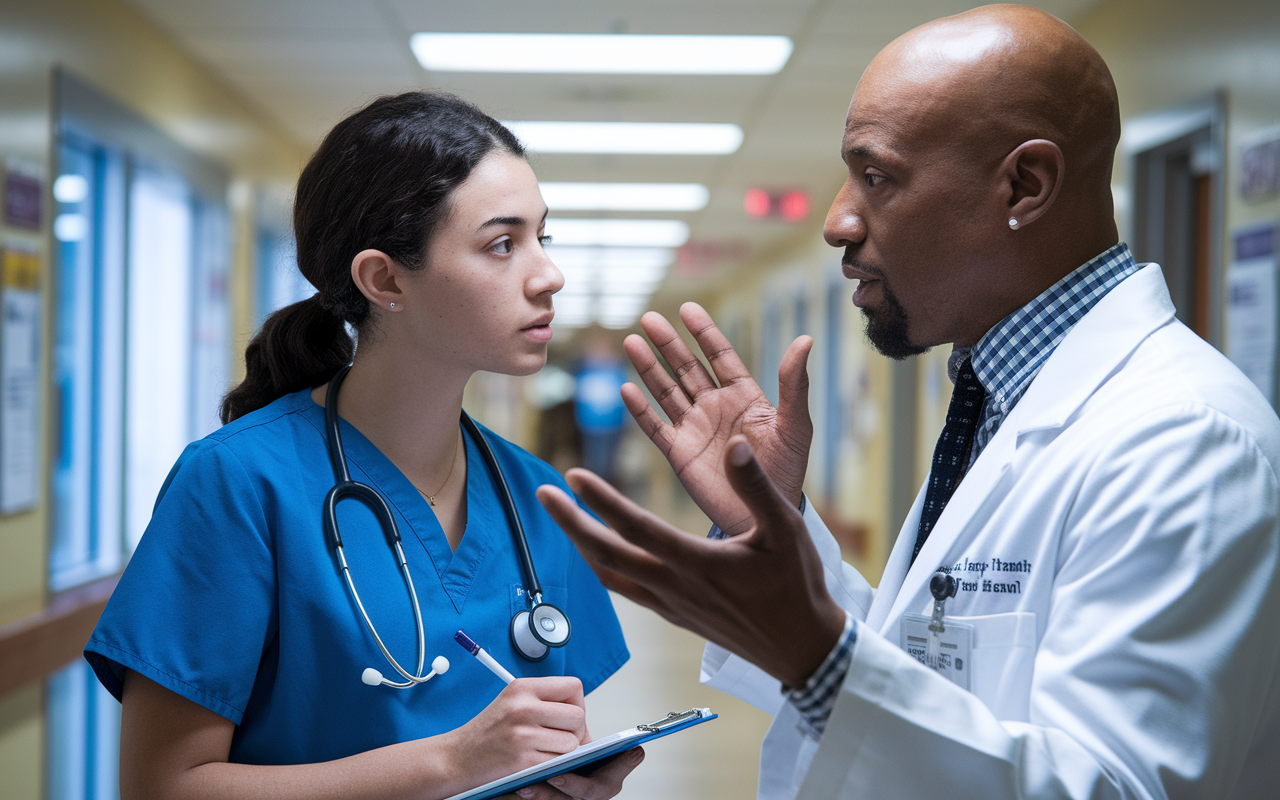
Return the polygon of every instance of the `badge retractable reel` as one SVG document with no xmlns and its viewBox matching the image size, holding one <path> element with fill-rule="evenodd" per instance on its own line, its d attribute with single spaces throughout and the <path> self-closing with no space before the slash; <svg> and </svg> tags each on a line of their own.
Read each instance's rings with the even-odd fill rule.
<svg viewBox="0 0 1280 800">
<path fill-rule="evenodd" d="M 971 659 L 974 626 L 945 617 L 945 602 L 956 595 L 960 583 L 945 570 L 938 570 L 930 578 L 930 592 L 933 598 L 932 615 L 909 613 L 903 615 L 901 625 L 901 646 L 910 655 L 926 666 L 938 672 L 966 690 L 970 688 Z"/>
</svg>

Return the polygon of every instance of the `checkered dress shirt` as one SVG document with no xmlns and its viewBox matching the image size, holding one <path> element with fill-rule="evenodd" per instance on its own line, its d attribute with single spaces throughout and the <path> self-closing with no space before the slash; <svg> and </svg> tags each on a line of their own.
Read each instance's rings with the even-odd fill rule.
<svg viewBox="0 0 1280 800">
<path fill-rule="evenodd" d="M 968 358 L 987 393 L 970 457 L 970 466 L 1028 388 L 1042 366 L 1072 327 L 1109 291 L 1138 270 L 1127 244 L 1121 242 L 1073 271 L 1022 308 L 997 323 L 973 348 L 955 348 L 948 360 L 948 369 L 953 383 L 960 365 Z M 857 630 L 850 617 L 836 646 L 804 686 L 783 691 L 800 713 L 800 729 L 808 737 L 820 739 L 850 665 Z"/>
</svg>

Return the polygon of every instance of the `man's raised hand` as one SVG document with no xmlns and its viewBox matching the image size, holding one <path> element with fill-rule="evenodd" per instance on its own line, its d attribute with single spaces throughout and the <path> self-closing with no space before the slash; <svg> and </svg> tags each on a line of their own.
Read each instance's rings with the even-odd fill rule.
<svg viewBox="0 0 1280 800">
<path fill-rule="evenodd" d="M 751 524 L 738 536 L 720 541 L 685 534 L 621 495 L 600 478 L 584 470 L 570 470 L 566 477 L 571 487 L 610 527 L 606 527 L 580 508 L 565 492 L 552 486 L 540 486 L 537 496 L 607 587 L 659 613 L 664 618 L 734 652 L 790 686 L 802 686 L 835 644 L 845 623 L 845 614 L 827 590 L 823 566 L 798 510 L 779 490 L 755 459 L 743 435 L 728 441 L 723 469 L 728 492 L 741 503 Z"/>
<path fill-rule="evenodd" d="M 806 362 L 813 340 L 807 336 L 798 337 L 786 351 L 779 368 L 779 406 L 775 410 L 708 313 L 696 303 L 685 303 L 680 310 L 681 320 L 693 336 L 713 372 L 714 379 L 666 319 L 653 311 L 644 315 L 640 325 L 676 378 L 668 374 L 641 336 L 628 336 L 623 347 L 641 378 L 670 422 L 664 421 L 634 383 L 622 386 L 623 401 L 642 429 L 664 455 L 690 495 L 714 523 L 731 536 L 750 528 L 751 518 L 738 496 L 728 488 L 723 467 L 724 452 L 731 436 L 744 435 L 760 464 L 787 500 L 794 506 L 799 506 L 813 429 L 808 409 L 808 381 Z"/>
</svg>

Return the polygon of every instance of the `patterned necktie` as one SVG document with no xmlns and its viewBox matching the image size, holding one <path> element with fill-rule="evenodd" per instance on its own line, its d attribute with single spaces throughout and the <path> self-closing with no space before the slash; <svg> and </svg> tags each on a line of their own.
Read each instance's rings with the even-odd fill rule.
<svg viewBox="0 0 1280 800">
<path fill-rule="evenodd" d="M 966 359 L 960 366 L 943 430 L 936 444 L 916 541 L 911 560 L 914 562 L 968 465 L 970 451 L 985 398 L 985 390 L 977 378 L 970 360 Z"/>
</svg>

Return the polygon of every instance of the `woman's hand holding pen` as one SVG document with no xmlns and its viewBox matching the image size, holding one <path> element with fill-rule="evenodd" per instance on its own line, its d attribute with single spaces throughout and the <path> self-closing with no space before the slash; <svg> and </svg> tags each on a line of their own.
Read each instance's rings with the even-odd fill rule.
<svg viewBox="0 0 1280 800">
<path fill-rule="evenodd" d="M 582 684 L 577 678 L 556 676 L 519 679 L 506 686 L 488 706 L 469 722 L 446 735 L 456 757 L 454 761 L 466 774 L 471 785 L 480 785 L 571 751 L 588 738 Z"/>
<path fill-rule="evenodd" d="M 446 735 L 454 755 L 453 762 L 466 774 L 469 785 L 480 785 L 571 751 L 590 739 L 586 724 L 584 697 L 580 680 L 572 677 L 516 678 L 479 714 L 467 724 Z M 520 791 L 518 795 L 529 800 L 606 800 L 619 792 L 625 778 L 643 758 L 643 750 L 637 748 L 614 759 L 589 776 L 566 774 Z"/>
<path fill-rule="evenodd" d="M 620 790 L 625 777 L 644 759 L 644 749 L 637 747 L 612 758 L 588 774 L 564 774 L 552 778 L 547 782 L 523 788 L 515 793 L 520 797 L 529 800 L 603 800 L 614 797 Z M 573 731 L 577 738 L 568 749 L 560 751 L 536 748 L 532 762 L 507 770 L 512 772 L 547 760 L 564 752 L 568 752 L 591 740 L 585 725 L 585 711 L 580 681 L 575 678 L 539 678 L 520 681 L 521 692 L 532 682 L 553 680 L 572 683 L 568 688 L 577 690 L 558 702 L 575 704 L 574 709 L 583 711 L 581 715 L 570 713 L 566 719 L 561 713 L 552 714 L 556 719 L 576 724 L 580 717 L 581 732 Z M 481 715 L 493 710 L 513 688 L 518 680 L 460 629 L 455 635 L 455 641 L 506 683 L 508 688 Z M 547 725 L 547 720 L 539 721 L 539 703 L 552 702 L 563 692 L 564 688 L 546 687 L 550 694 L 535 694 L 534 706 L 525 708 L 532 711 L 536 729 L 524 731 L 524 735 L 519 737 L 525 744 L 542 739 L 536 725 Z M 510 751 L 521 755 L 525 748 L 517 746 Z M 556 734 L 555 741 L 561 740 L 562 736 Z M 516 702 L 514 693 L 509 702 Z"/>
</svg>

